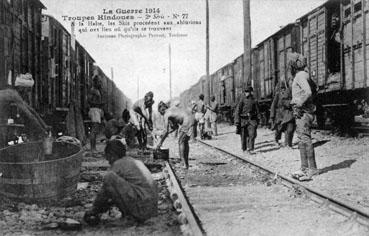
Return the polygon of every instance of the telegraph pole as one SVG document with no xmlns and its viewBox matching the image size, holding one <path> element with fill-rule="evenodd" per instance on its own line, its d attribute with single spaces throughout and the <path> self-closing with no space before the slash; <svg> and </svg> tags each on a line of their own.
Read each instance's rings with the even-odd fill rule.
<svg viewBox="0 0 369 236">
<path fill-rule="evenodd" d="M 139 78 L 137 75 L 137 100 L 139 100 L 140 99 L 139 94 Z"/>
<path fill-rule="evenodd" d="M 108 113 L 109 111 L 109 79 L 106 75 L 106 80 L 107 90 L 107 94 L 106 101 L 103 102 L 106 102 L 107 108 L 106 107 Z"/>
<path fill-rule="evenodd" d="M 205 0 L 206 2 L 206 76 L 207 82 L 209 79 L 209 0 Z M 208 82 L 206 87 L 207 91 L 208 96 L 209 95 L 207 99 L 208 99 L 208 102 L 210 102 L 210 87 Z"/>
<path fill-rule="evenodd" d="M 169 96 L 171 102 L 172 99 L 172 78 L 171 63 L 171 44 L 169 44 Z"/>
<path fill-rule="evenodd" d="M 114 115 L 115 109 L 115 89 L 114 84 L 115 86 L 114 81 L 114 76 L 113 67 L 111 67 L 111 72 L 112 88 L 112 111 Z"/>
<path fill-rule="evenodd" d="M 244 69 L 243 74 L 244 82 L 244 86 L 248 86 L 252 84 L 251 81 L 252 80 L 251 75 L 251 29 L 250 8 L 250 0 L 243 0 L 243 4 L 244 24 L 244 57 L 243 55 L 244 63 Z"/>
</svg>

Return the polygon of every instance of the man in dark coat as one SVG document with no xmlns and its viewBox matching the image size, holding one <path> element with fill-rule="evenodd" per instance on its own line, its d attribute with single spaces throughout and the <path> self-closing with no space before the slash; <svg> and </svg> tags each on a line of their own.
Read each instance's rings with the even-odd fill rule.
<svg viewBox="0 0 369 236">
<path fill-rule="evenodd" d="M 285 134 L 285 146 L 292 147 L 292 141 L 295 128 L 295 121 L 291 104 L 290 104 L 292 97 L 290 86 L 287 86 L 287 81 L 280 81 L 277 85 L 275 94 L 270 110 L 270 118 L 272 125 L 272 127 L 275 131 L 275 141 L 279 146 L 279 142 L 283 131 Z"/>
<path fill-rule="evenodd" d="M 254 148 L 255 139 L 257 135 L 257 128 L 259 116 L 260 116 L 258 103 L 252 94 L 253 88 L 251 87 L 247 87 L 243 95 L 241 95 L 240 99 L 236 107 L 235 112 L 235 123 L 236 127 L 240 130 L 241 138 L 241 142 L 242 150 L 244 151 L 253 152 Z"/>
</svg>

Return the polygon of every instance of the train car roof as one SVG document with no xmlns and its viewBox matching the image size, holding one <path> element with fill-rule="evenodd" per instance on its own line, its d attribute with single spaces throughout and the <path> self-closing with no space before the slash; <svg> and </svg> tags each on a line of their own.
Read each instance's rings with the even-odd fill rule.
<svg viewBox="0 0 369 236">
<path fill-rule="evenodd" d="M 77 46 L 78 44 L 78 48 L 79 46 L 89 57 L 95 64 L 96 61 L 94 59 L 82 45 L 81 43 L 80 43 L 76 40 L 75 39 Z"/>
<path fill-rule="evenodd" d="M 37 5 L 40 9 L 47 9 L 45 5 L 39 0 L 32 0 L 31 3 L 33 3 Z M 6 5 L 7 4 L 10 5 L 10 2 L 8 1 L 4 1 Z"/>
<path fill-rule="evenodd" d="M 319 10 L 321 8 L 329 4 L 341 3 L 345 4 L 349 4 L 350 2 L 350 0 L 326 0 L 326 1 L 317 7 L 300 17 L 295 21 L 298 21 L 304 18 L 305 18 Z"/>
<path fill-rule="evenodd" d="M 52 19 L 56 22 L 57 22 L 58 26 L 62 28 L 68 35 L 72 35 L 71 34 L 58 20 L 54 17 L 48 14 L 42 14 L 42 16 L 46 16 Z"/>
<path fill-rule="evenodd" d="M 287 31 L 291 28 L 297 24 L 294 23 L 290 23 L 282 27 L 274 33 L 263 40 L 255 46 L 255 49 L 259 48 L 263 44 L 267 41 L 279 34 L 283 32 Z"/>
<path fill-rule="evenodd" d="M 38 4 L 41 9 L 47 9 L 45 5 L 39 0 L 35 0 L 33 1 L 37 3 L 35 4 Z"/>
<path fill-rule="evenodd" d="M 58 20 L 54 17 L 48 14 L 43 14 L 41 15 L 46 16 L 52 19 L 56 22 L 57 22 L 58 26 L 62 28 L 67 34 L 71 36 L 71 34 Z M 76 39 L 75 41 L 78 46 L 78 47 L 82 48 L 89 57 L 93 62 L 96 62 L 89 52 L 84 48 L 80 42 Z"/>
</svg>

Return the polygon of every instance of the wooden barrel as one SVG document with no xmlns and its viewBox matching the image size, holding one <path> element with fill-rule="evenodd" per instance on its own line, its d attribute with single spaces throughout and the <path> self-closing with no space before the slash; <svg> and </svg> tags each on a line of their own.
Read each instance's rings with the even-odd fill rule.
<svg viewBox="0 0 369 236">
<path fill-rule="evenodd" d="M 0 195 L 16 200 L 28 203 L 35 203 L 55 201 L 72 194 L 77 188 L 78 183 L 82 158 L 82 149 L 78 146 L 70 143 L 62 142 L 53 142 L 53 154 L 45 156 L 43 152 L 42 142 L 21 144 L 0 149 Z"/>
</svg>

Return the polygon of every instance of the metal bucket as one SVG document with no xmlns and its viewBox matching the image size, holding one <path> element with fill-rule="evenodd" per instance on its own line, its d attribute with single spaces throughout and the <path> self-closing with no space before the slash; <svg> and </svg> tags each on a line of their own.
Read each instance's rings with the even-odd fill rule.
<svg viewBox="0 0 369 236">
<path fill-rule="evenodd" d="M 154 158 L 155 159 L 169 160 L 169 149 L 160 149 L 158 150 L 157 150 L 153 152 Z"/>
<path fill-rule="evenodd" d="M 28 203 L 35 203 L 53 201 L 61 199 L 66 196 L 69 196 L 76 191 L 79 178 L 82 156 L 82 149 L 78 146 L 70 143 L 62 142 L 53 142 L 53 155 L 44 155 L 43 146 L 42 142 L 26 143 L 0 149 L 0 195 L 16 200 Z"/>
</svg>

